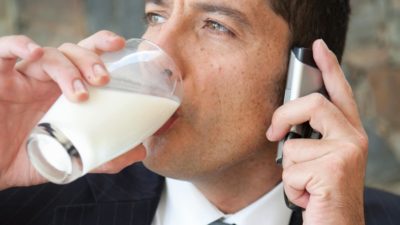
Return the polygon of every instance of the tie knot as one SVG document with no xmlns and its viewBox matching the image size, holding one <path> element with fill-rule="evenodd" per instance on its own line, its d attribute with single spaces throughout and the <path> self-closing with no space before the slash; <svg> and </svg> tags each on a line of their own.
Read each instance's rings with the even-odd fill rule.
<svg viewBox="0 0 400 225">
<path fill-rule="evenodd" d="M 217 220 L 208 224 L 209 225 L 236 225 L 234 224 L 230 224 L 223 222 L 223 218 L 221 218 Z"/>
</svg>

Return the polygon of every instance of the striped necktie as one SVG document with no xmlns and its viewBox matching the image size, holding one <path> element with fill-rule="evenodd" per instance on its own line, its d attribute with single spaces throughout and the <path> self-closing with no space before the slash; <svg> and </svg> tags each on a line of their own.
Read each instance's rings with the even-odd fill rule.
<svg viewBox="0 0 400 225">
<path fill-rule="evenodd" d="M 236 225 L 234 224 L 230 224 L 223 222 L 223 218 L 221 218 L 217 220 L 208 224 L 209 225 Z"/>
</svg>

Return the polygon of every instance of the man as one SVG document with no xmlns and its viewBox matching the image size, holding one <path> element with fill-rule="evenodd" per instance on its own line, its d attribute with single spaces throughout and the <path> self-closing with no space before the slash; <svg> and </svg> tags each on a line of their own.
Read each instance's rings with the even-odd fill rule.
<svg viewBox="0 0 400 225">
<path fill-rule="evenodd" d="M 342 55 L 348 20 L 349 4 L 345 1 L 214 0 L 147 0 L 146 5 L 146 17 L 149 25 L 144 37 L 161 46 L 175 61 L 182 71 L 185 91 L 185 99 L 169 127 L 151 138 L 144 147 L 140 146 L 100 168 L 97 172 L 116 172 L 136 161 L 142 161 L 146 168 L 137 163 L 114 175 L 89 175 L 69 185 L 59 186 L 48 184 L 32 169 L 26 156 L 24 144 L 29 131 L 59 95 L 61 90 L 71 101 L 83 101 L 88 98 L 87 85 L 104 85 L 109 78 L 98 56 L 102 52 L 119 50 L 125 44 L 122 38 L 108 32 L 100 32 L 77 44 L 64 44 L 58 48 L 41 48 L 25 37 L 5 37 L 0 40 L 1 104 L 1 185 L 0 222 L 6 224 L 177 224 L 210 224 L 215 221 L 238 224 L 302 224 L 337 224 L 364 224 L 363 185 L 367 148 L 367 138 L 361 124 L 354 99 L 337 60 Z M 289 51 L 292 46 L 313 47 L 315 62 L 322 72 L 325 85 L 330 96 L 330 101 L 318 94 L 312 94 L 279 107 L 281 103 Z M 283 171 L 274 161 L 277 141 L 281 140 L 292 126 L 307 121 L 324 136 L 319 140 L 292 140 L 285 143 Z M 388 224 L 398 219 L 374 206 L 366 208 L 367 224 Z M 292 214 L 283 204 L 283 187 L 290 201 L 306 210 Z M 36 186 L 28 188 L 9 188 L 17 186 Z M 319 38 L 325 39 L 332 53 L 321 39 L 313 42 Z M 393 207 L 400 200 L 393 198 Z M 389 205 L 384 210 L 393 210 Z M 18 57 L 23 59 L 15 64 Z M 389 196 L 378 195 L 384 199 Z"/>
</svg>

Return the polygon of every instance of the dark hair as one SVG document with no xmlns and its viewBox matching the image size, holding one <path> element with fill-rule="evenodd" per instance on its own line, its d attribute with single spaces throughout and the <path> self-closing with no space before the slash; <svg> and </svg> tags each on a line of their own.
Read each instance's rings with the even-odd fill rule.
<svg viewBox="0 0 400 225">
<path fill-rule="evenodd" d="M 350 11 L 350 7 L 349 0 L 268 0 L 272 8 L 276 13 L 284 18 L 288 22 L 291 33 L 291 47 L 295 46 L 300 47 L 311 47 L 314 40 L 321 38 L 326 42 L 329 47 L 336 55 L 340 62 L 343 54 L 348 26 Z"/>
</svg>

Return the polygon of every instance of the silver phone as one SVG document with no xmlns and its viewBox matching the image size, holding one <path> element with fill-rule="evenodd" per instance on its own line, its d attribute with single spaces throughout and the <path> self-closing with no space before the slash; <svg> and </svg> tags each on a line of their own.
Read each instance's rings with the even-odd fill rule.
<svg viewBox="0 0 400 225">
<path fill-rule="evenodd" d="M 293 48 L 291 52 L 284 98 L 284 104 L 297 98 L 316 92 L 320 93 L 325 96 L 328 97 L 323 81 L 321 72 L 318 68 L 314 60 L 312 50 L 308 48 Z M 317 139 L 322 138 L 320 134 L 311 128 L 308 122 L 298 125 L 293 126 L 283 140 L 280 141 L 278 147 L 276 162 L 281 165 L 283 160 L 283 145 L 287 140 L 297 138 L 310 138 Z M 285 193 L 285 201 L 287 206 L 293 210 L 302 210 L 301 208 L 295 205 L 288 200 Z"/>
</svg>

